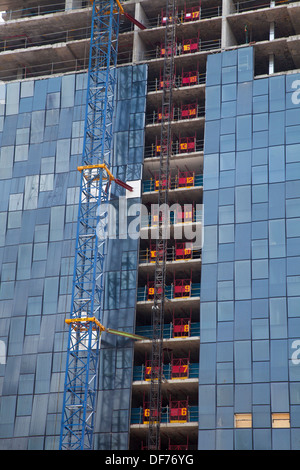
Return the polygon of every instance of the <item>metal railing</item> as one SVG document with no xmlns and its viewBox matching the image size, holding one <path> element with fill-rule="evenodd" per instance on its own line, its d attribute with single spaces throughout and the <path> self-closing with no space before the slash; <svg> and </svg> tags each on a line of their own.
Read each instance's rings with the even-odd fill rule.
<svg viewBox="0 0 300 470">
<path fill-rule="evenodd" d="M 0 63 L 0 80 L 7 81 L 19 79 L 31 78 L 71 72 L 82 72 L 87 71 L 89 58 L 88 53 L 84 57 L 76 59 L 61 61 L 56 61 L 27 65 L 20 65 L 17 69 L 16 67 L 10 68 L 5 67 L 2 71 Z M 118 65 L 126 64 L 132 62 L 132 51 L 121 53 L 118 54 Z"/>
<path fill-rule="evenodd" d="M 134 366 L 133 369 L 133 381 L 144 381 L 145 379 L 146 365 L 141 365 L 143 366 Z M 199 364 L 197 363 L 189 363 L 187 368 L 186 375 L 187 373 L 186 378 L 198 378 L 199 376 Z M 176 379 L 181 380 L 181 378 L 179 377 L 173 377 L 172 374 L 172 364 L 164 364 L 163 367 L 163 371 L 162 371 L 164 379 L 169 380 L 174 380 Z"/>
<path fill-rule="evenodd" d="M 181 184 L 179 179 L 177 176 L 170 178 L 170 181 L 168 187 L 169 190 L 180 189 L 187 189 L 197 187 L 202 187 L 203 185 L 203 176 L 202 174 L 200 175 L 195 175 L 190 178 L 190 183 L 188 182 L 187 181 L 185 185 Z M 156 191 L 157 192 L 159 188 L 158 189 L 157 183 L 160 183 L 154 177 L 153 179 L 147 180 L 142 182 L 142 192 L 145 193 Z"/>
<path fill-rule="evenodd" d="M 205 106 L 201 106 L 197 105 L 195 107 L 195 112 L 192 116 L 183 117 L 182 112 L 182 108 L 180 107 L 175 107 L 173 110 L 172 117 L 171 115 L 172 121 L 190 121 L 198 118 L 205 117 Z M 152 114 L 147 114 L 146 117 L 146 125 L 150 125 L 161 124 L 160 113 L 154 110 Z"/>
<path fill-rule="evenodd" d="M 291 3 L 295 0 L 268 0 L 270 1 L 264 0 L 259 1 L 255 0 L 247 0 L 243 1 L 239 1 L 235 3 L 235 8 L 236 9 L 232 8 L 231 14 L 244 12 L 247 11 L 268 8 L 272 6 L 281 6 L 285 4 Z"/>
<path fill-rule="evenodd" d="M 143 406 L 139 408 L 132 408 L 131 415 L 131 424 L 146 424 L 146 421 L 144 419 L 144 411 Z M 198 422 L 198 406 L 188 406 L 187 411 L 186 420 L 182 421 L 182 425 L 185 422 Z M 161 408 L 161 418 L 160 423 L 168 423 L 172 421 L 169 405 Z"/>
<path fill-rule="evenodd" d="M 16 67 L 10 68 L 0 69 L 0 79 L 5 81 L 28 78 L 38 77 L 46 75 L 58 74 L 62 73 L 82 71 L 86 71 L 88 67 L 88 57 L 80 59 L 74 59 L 54 62 L 54 61 L 41 64 L 33 64 L 29 66 L 25 65 L 20 65 L 17 69 Z"/>
<path fill-rule="evenodd" d="M 184 78 L 182 75 L 178 75 L 175 77 L 174 88 L 187 87 L 192 87 L 196 85 L 205 84 L 206 80 L 206 73 L 201 73 L 201 74 L 197 72 L 195 78 L 195 80 L 185 83 L 184 82 Z M 162 91 L 163 87 L 162 85 L 161 87 L 161 81 L 158 77 L 154 80 L 149 80 L 148 85 L 148 92 L 158 91 Z"/>
<path fill-rule="evenodd" d="M 57 31 L 53 33 L 47 33 L 43 34 L 41 40 L 41 35 L 34 36 L 30 36 L 26 34 L 11 36 L 0 39 L 0 52 L 5 51 L 19 49 L 26 49 L 30 47 L 36 47 L 58 43 L 63 42 L 67 42 L 77 40 L 86 39 L 90 40 L 91 28 L 89 27 L 83 27 L 85 28 L 80 28 L 61 31 Z"/>
<path fill-rule="evenodd" d="M 195 148 L 193 151 L 185 152 L 180 149 L 180 145 L 179 141 L 172 142 L 171 156 L 182 155 L 190 153 L 201 152 L 204 150 L 204 140 L 197 139 L 195 143 Z M 159 155 L 156 150 L 156 144 L 151 144 L 153 145 L 149 145 L 145 146 L 144 157 L 145 158 L 152 158 L 154 157 L 159 158 Z"/>
<path fill-rule="evenodd" d="M 6 21 L 22 18 L 37 16 L 55 13 L 59 12 L 66 11 L 74 10 L 75 8 L 66 8 L 66 1 L 63 2 L 57 2 L 51 3 L 44 5 L 43 4 L 39 5 L 34 5 L 25 8 L 13 10 L 8 10 L 7 9 L 2 18 Z M 91 8 L 91 5 L 89 1 L 86 1 L 84 5 L 79 8 Z"/>
<path fill-rule="evenodd" d="M 32 6 L 19 9 L 10 9 L 5 11 L 4 17 L 5 21 L 10 21 L 16 19 L 51 14 L 66 11 L 72 11 L 80 9 L 91 9 L 91 4 L 89 0 L 84 0 L 80 6 L 75 6 L 69 7 L 66 5 L 66 1 L 60 2 L 55 2 L 47 4 L 33 5 Z M 222 7 L 220 6 L 206 8 L 202 7 L 199 10 L 199 15 L 198 20 L 222 16 Z M 147 28 L 154 28 L 163 26 L 161 15 L 147 20 Z M 178 15 L 180 24 L 185 22 L 184 13 L 182 9 Z M 122 0 L 123 4 L 126 0 Z"/>
<path fill-rule="evenodd" d="M 200 39 L 198 43 L 198 48 L 193 51 L 194 52 L 184 53 L 180 43 L 176 44 L 176 52 L 175 56 L 183 56 L 191 54 L 194 54 L 199 52 L 208 51 L 221 48 L 221 39 L 219 38 L 214 40 L 204 41 Z M 157 59 L 162 59 L 164 58 L 161 52 L 161 46 L 158 45 L 155 49 L 143 51 L 139 54 L 138 61 L 147 61 Z"/>
<path fill-rule="evenodd" d="M 171 247 L 166 249 L 166 261 L 168 262 L 181 261 L 185 261 L 197 259 L 201 259 L 201 248 L 195 247 L 191 248 L 189 257 L 182 257 L 185 256 L 179 257 L 177 255 L 175 247 Z M 151 263 L 155 264 L 155 258 L 151 256 L 151 252 L 150 248 L 145 250 L 140 250 L 139 262 L 140 264 Z"/>
<path fill-rule="evenodd" d="M 201 285 L 200 283 L 191 283 L 190 288 L 190 292 L 187 293 L 177 297 L 174 294 L 174 285 L 172 284 L 168 286 L 165 286 L 165 297 L 170 300 L 175 299 L 180 300 L 189 298 L 200 297 Z M 148 288 L 147 284 L 145 287 L 139 287 L 137 290 L 137 302 L 153 301 L 153 299 L 149 298 Z"/>
<path fill-rule="evenodd" d="M 222 14 L 222 6 L 217 6 L 215 7 L 208 7 L 210 8 L 200 7 L 199 10 L 199 15 L 196 20 L 195 18 L 193 21 L 199 21 L 205 19 L 213 18 L 216 17 L 220 17 Z M 147 20 L 147 28 L 151 29 L 165 26 L 162 20 L 162 17 L 159 13 L 156 18 L 152 18 Z M 189 23 L 192 21 L 190 20 L 186 20 L 185 18 L 185 14 L 184 10 L 180 10 L 178 13 L 178 23 L 180 24 L 185 23 Z"/>
<path fill-rule="evenodd" d="M 152 338 L 153 334 L 153 326 L 151 325 L 147 325 L 145 326 L 136 326 L 135 331 L 136 334 L 139 335 Z M 166 339 L 179 339 L 179 341 L 182 337 L 178 337 L 174 336 L 174 326 L 172 322 L 164 325 L 163 334 L 163 338 Z M 199 337 L 200 335 L 200 323 L 198 322 L 191 322 L 189 332 L 191 333 L 187 336 L 184 336 L 185 338 L 190 337 Z"/>
<path fill-rule="evenodd" d="M 188 220 L 186 219 L 184 222 L 182 215 L 178 216 L 175 212 L 175 211 L 170 210 L 170 214 L 169 219 L 166 223 L 170 225 L 181 224 L 193 223 L 202 222 L 203 213 L 203 209 L 198 209 L 192 210 L 191 208 L 192 213 Z M 153 218 L 154 220 L 153 214 L 149 213 L 150 214 L 142 214 L 141 217 L 141 228 L 153 228 L 158 227 L 158 226 L 157 222 L 154 222 Z M 188 213 L 187 208 L 186 211 Z"/>
</svg>

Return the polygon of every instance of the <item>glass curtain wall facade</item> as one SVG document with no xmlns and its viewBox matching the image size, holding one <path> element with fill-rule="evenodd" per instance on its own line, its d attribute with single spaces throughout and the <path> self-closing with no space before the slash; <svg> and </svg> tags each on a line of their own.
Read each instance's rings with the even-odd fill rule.
<svg viewBox="0 0 300 470">
<path fill-rule="evenodd" d="M 0 251 L 1 273 L 0 296 L 0 449 L 58 449 L 61 417 L 68 329 L 64 321 L 70 314 L 80 177 L 77 167 L 81 162 L 86 102 L 86 73 L 79 73 L 36 80 L 12 82 L 0 87 Z M 100 366 L 100 390 L 98 400 L 95 440 L 95 448 L 127 448 L 127 437 L 129 426 L 130 394 L 132 370 L 132 342 L 103 334 Z M 139 183 L 142 170 L 147 66 L 129 66 L 118 70 L 113 168 L 113 174 L 123 180 Z M 138 240 L 128 238 L 123 240 L 109 240 L 106 270 L 105 326 L 133 331 Z M 112 198 L 117 209 L 123 189 L 114 188 Z M 139 199 L 128 199 L 128 207 Z M 101 374 L 105 370 L 105 379 Z"/>
<path fill-rule="evenodd" d="M 204 242 L 202 259 L 200 357 L 199 384 L 199 449 L 300 449 L 300 363 L 299 359 L 300 317 L 300 127 L 299 74 L 290 73 L 254 79 L 252 46 L 208 56 L 207 66 L 205 143 L 204 156 Z"/>
</svg>

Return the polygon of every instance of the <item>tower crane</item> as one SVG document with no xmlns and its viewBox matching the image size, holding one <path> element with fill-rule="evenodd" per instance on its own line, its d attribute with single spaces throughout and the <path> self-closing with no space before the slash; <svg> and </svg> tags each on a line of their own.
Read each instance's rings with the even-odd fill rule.
<svg viewBox="0 0 300 470">
<path fill-rule="evenodd" d="M 145 26 L 126 13 L 118 0 L 92 0 L 92 22 L 87 89 L 87 98 L 82 163 L 78 168 L 81 175 L 79 205 L 76 240 L 76 245 L 70 317 L 65 321 L 69 326 L 68 342 L 60 439 L 59 448 L 71 450 L 89 450 L 93 448 L 93 437 L 98 375 L 98 363 L 101 335 L 104 331 L 134 339 L 142 339 L 136 335 L 105 328 L 102 324 L 104 266 L 106 249 L 107 216 L 106 211 L 110 186 L 113 182 L 132 192 L 132 187 L 114 177 L 110 169 L 111 165 L 112 142 L 113 134 L 112 128 L 114 107 L 119 26 L 119 14 L 123 15 L 140 28 L 145 30 Z"/>
<path fill-rule="evenodd" d="M 98 364 L 101 334 L 105 332 L 123 336 L 134 340 L 149 339 L 130 333 L 109 329 L 102 325 L 102 318 L 104 283 L 104 268 L 106 248 L 107 218 L 106 210 L 109 199 L 109 190 L 112 182 L 132 191 L 131 187 L 119 179 L 115 178 L 110 169 L 113 133 L 112 129 L 114 109 L 119 27 L 119 16 L 123 15 L 142 30 L 147 28 L 126 12 L 118 0 L 90 0 L 93 7 L 87 90 L 87 101 L 82 163 L 78 168 L 81 175 L 79 207 L 76 240 L 76 247 L 70 317 L 65 321 L 69 326 L 69 330 L 60 441 L 59 445 L 60 449 L 76 450 L 89 450 L 93 448 L 93 440 L 98 374 Z M 152 371 L 159 370 L 159 378 L 152 374 L 150 394 L 150 411 L 148 449 L 159 449 L 159 431 L 161 387 L 162 346 L 163 336 L 165 270 L 166 266 L 164 228 L 160 223 L 156 250 L 157 254 L 155 273 L 155 294 L 153 312 L 152 360 L 153 364 Z M 172 104 L 172 92 L 174 73 L 174 56 L 176 17 L 176 0 L 167 0 L 167 14 L 165 38 L 166 53 L 164 60 L 163 116 L 162 120 L 159 189 L 159 203 L 168 203 L 168 189 L 162 190 L 164 180 L 168 181 L 170 148 L 170 111 Z"/>
</svg>

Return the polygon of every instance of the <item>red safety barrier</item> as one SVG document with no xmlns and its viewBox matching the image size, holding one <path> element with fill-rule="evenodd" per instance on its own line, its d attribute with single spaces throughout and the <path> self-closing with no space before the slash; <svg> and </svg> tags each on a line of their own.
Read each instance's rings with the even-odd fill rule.
<svg viewBox="0 0 300 470">
<path fill-rule="evenodd" d="M 194 137 L 186 137 L 184 138 L 180 137 L 179 142 L 179 152 L 182 153 L 188 153 L 195 152 L 196 148 L 196 138 Z"/>
<path fill-rule="evenodd" d="M 176 279 L 178 280 L 174 280 L 174 296 L 175 298 L 182 297 L 190 297 L 191 293 L 191 280 L 189 279 Z"/>
<path fill-rule="evenodd" d="M 187 358 L 181 358 L 179 359 L 172 359 L 171 368 L 171 379 L 184 379 L 188 378 L 189 374 L 189 359 Z"/>
<path fill-rule="evenodd" d="M 155 292 L 154 281 L 148 281 L 147 286 L 147 300 L 153 300 L 154 298 Z M 162 287 L 158 288 L 158 294 L 161 294 L 162 292 Z"/>
<path fill-rule="evenodd" d="M 184 208 L 178 207 L 178 208 L 176 212 L 176 223 L 188 223 L 193 222 L 193 218 L 194 208 L 190 203 L 188 206 L 183 209 Z"/>
<path fill-rule="evenodd" d="M 199 40 L 198 38 L 195 38 L 191 39 L 184 39 L 183 42 L 183 46 L 182 48 L 183 54 L 198 52 L 199 50 Z"/>
<path fill-rule="evenodd" d="M 192 252 L 193 244 L 189 242 L 176 242 L 175 249 L 175 260 L 191 259 L 192 257 Z"/>
<path fill-rule="evenodd" d="M 184 22 L 196 21 L 200 19 L 200 5 L 199 7 L 185 8 L 184 17 Z"/>
<path fill-rule="evenodd" d="M 194 104 L 182 105 L 181 108 L 181 119 L 187 119 L 196 118 L 197 116 L 197 103 L 192 103 Z"/>
<path fill-rule="evenodd" d="M 195 173 L 190 171 L 182 172 L 183 171 L 178 171 L 178 187 L 189 187 L 194 186 L 195 182 Z"/>
<path fill-rule="evenodd" d="M 183 423 L 188 421 L 188 402 L 189 401 L 186 400 L 182 401 L 171 401 L 170 404 L 170 423 Z"/>
<path fill-rule="evenodd" d="M 159 375 L 160 367 L 156 366 L 153 368 L 152 367 L 152 363 L 151 360 L 147 360 L 145 366 L 145 375 L 144 377 L 145 381 L 150 381 L 152 376 L 152 368 L 153 369 L 153 377 L 154 379 L 158 379 Z"/>
<path fill-rule="evenodd" d="M 192 71 L 188 72 L 182 72 L 182 86 L 188 86 L 197 84 L 198 80 L 198 72 L 196 71 Z"/>
</svg>

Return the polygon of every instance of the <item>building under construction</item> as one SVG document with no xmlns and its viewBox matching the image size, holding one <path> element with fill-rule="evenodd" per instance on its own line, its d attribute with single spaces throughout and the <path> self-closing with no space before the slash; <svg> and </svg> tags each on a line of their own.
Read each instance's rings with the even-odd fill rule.
<svg viewBox="0 0 300 470">
<path fill-rule="evenodd" d="M 300 61 L 300 1 L 276 0 L 130 0 L 121 3 L 111 0 L 56 0 L 0 0 L 0 449 L 27 450 L 85 449 L 104 450 L 300 450 L 300 439 Z"/>
</svg>

